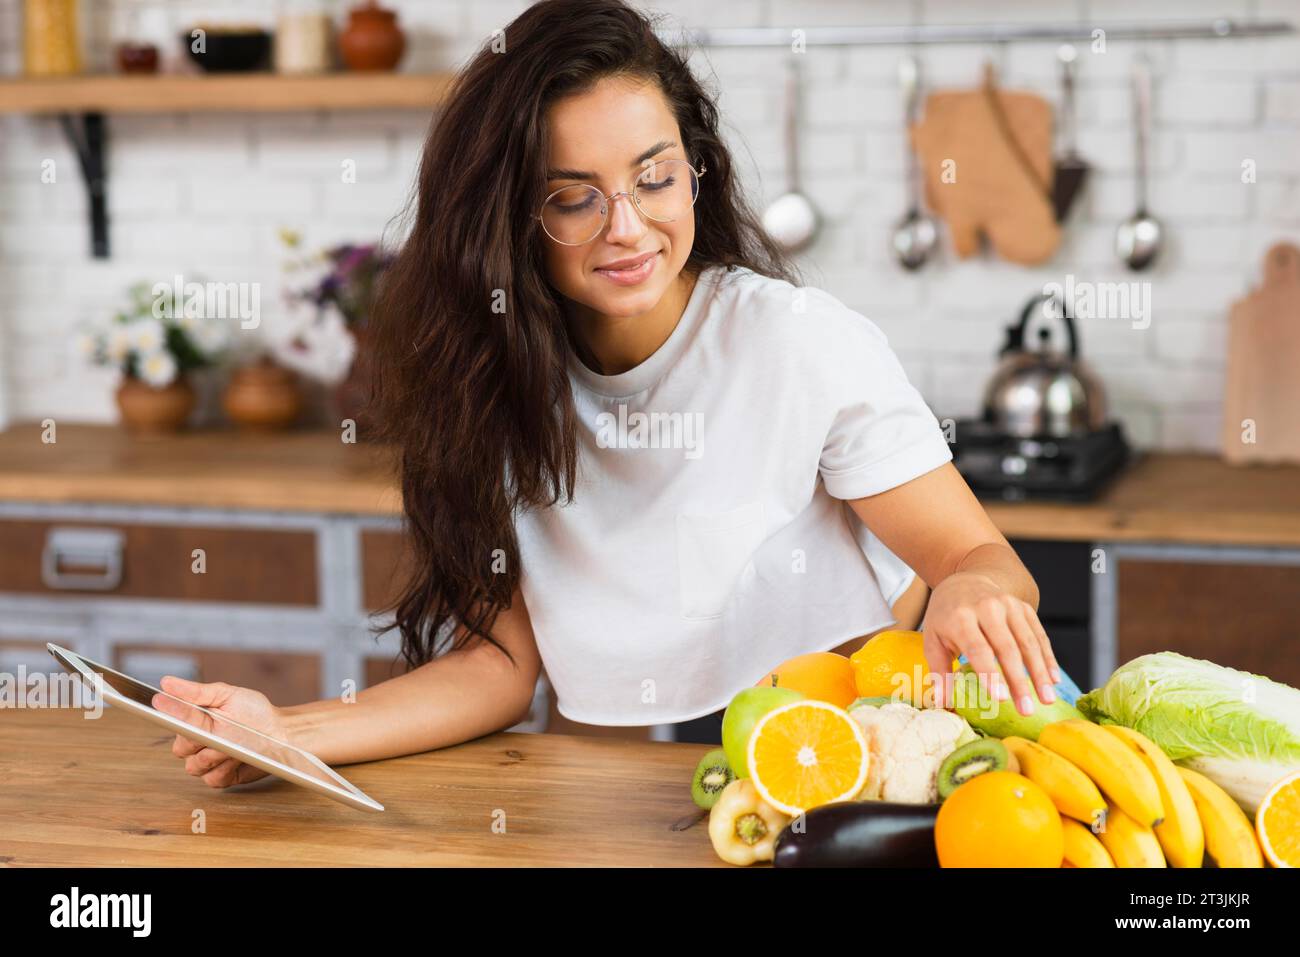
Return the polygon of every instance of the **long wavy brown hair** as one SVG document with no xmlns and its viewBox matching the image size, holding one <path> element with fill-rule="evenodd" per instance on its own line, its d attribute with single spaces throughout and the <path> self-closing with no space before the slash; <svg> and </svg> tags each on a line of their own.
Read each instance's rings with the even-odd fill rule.
<svg viewBox="0 0 1300 957">
<path fill-rule="evenodd" d="M 737 185 L 732 159 L 719 132 L 719 111 L 679 53 L 659 38 L 657 21 L 617 0 L 545 0 L 527 9 L 481 49 L 456 77 L 424 144 L 408 234 L 385 276 L 372 319 L 372 416 L 382 437 L 395 445 L 413 571 L 390 610 L 402 639 L 403 658 L 413 668 L 449 649 L 483 639 L 506 651 L 490 634 L 498 612 L 509 607 L 522 571 L 514 522 L 517 511 L 563 504 L 572 498 L 577 461 L 576 418 L 567 369 L 569 329 L 561 298 L 548 282 L 536 213 L 546 196 L 547 109 L 560 98 L 586 91 L 606 76 L 641 78 L 655 82 L 674 114 L 688 156 L 709 169 L 697 204 L 694 246 L 684 268 L 693 274 L 708 265 L 738 266 L 797 283 L 796 270 L 764 232 Z"/>
</svg>

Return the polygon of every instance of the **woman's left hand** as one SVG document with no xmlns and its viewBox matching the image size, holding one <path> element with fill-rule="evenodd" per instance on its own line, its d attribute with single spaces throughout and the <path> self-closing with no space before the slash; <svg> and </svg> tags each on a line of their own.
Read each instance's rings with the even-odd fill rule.
<svg viewBox="0 0 1300 957">
<path fill-rule="evenodd" d="M 1032 605 L 1002 589 L 993 579 L 974 572 L 957 572 L 943 579 L 932 591 L 923 626 L 925 655 L 930 668 L 942 675 L 949 674 L 952 660 L 963 654 L 978 676 L 981 687 L 998 701 L 1008 698 L 1007 685 L 1021 715 L 1033 713 L 1030 678 L 1038 690 L 1038 700 L 1047 705 L 1056 700 L 1052 686 L 1062 678 L 1048 638 Z M 952 706 L 952 683 L 944 681 L 944 706 Z"/>
</svg>

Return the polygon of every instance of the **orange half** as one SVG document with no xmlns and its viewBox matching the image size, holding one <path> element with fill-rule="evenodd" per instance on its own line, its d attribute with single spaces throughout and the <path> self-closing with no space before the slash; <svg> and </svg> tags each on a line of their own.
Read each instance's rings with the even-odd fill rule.
<svg viewBox="0 0 1300 957">
<path fill-rule="evenodd" d="M 1285 777 L 1273 786 L 1260 804 L 1256 814 L 1256 830 L 1264 855 L 1274 867 L 1300 868 L 1300 771 Z"/>
<path fill-rule="evenodd" d="M 823 701 L 799 700 L 776 708 L 762 717 L 753 729 L 748 743 L 747 764 L 750 776 L 764 801 L 787 815 L 797 816 L 814 807 L 854 799 L 865 785 L 869 766 L 869 748 L 863 729 L 843 709 Z"/>
</svg>

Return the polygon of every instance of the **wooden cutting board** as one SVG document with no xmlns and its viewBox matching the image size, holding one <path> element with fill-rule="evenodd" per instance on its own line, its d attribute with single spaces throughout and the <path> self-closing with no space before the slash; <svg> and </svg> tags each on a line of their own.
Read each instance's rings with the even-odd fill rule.
<svg viewBox="0 0 1300 957">
<path fill-rule="evenodd" d="M 938 91 L 927 96 L 923 120 L 911 127 L 912 143 L 921 159 L 927 204 L 946 221 L 955 253 L 963 260 L 979 252 L 981 236 L 1000 258 L 1026 266 L 1050 260 L 1060 243 L 1061 233 L 1051 199 L 1053 114 L 1049 102 L 1034 93 L 998 89 L 990 68 L 981 89 Z"/>
<path fill-rule="evenodd" d="M 1234 305 L 1229 316 L 1228 355 L 1225 389 L 1222 449 L 1225 460 L 1232 464 L 1275 464 L 1300 462 L 1300 248 L 1286 241 L 1273 245 L 1264 258 L 1262 285 Z"/>
</svg>

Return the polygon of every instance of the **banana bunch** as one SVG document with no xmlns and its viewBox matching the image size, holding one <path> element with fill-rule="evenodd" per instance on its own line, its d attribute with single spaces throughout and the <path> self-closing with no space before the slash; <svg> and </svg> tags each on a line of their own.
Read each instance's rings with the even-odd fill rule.
<svg viewBox="0 0 1300 957">
<path fill-rule="evenodd" d="M 1046 724 L 1036 742 L 1016 736 L 1001 739 L 1015 757 L 1023 775 L 1044 789 L 1061 814 L 1065 830 L 1065 865 L 1076 867 L 1201 867 L 1207 853 L 1219 867 L 1262 867 L 1262 854 L 1249 819 L 1226 792 L 1201 774 L 1176 766 L 1151 740 L 1134 730 L 1116 725 L 1098 725 L 1078 718 Z"/>
</svg>

